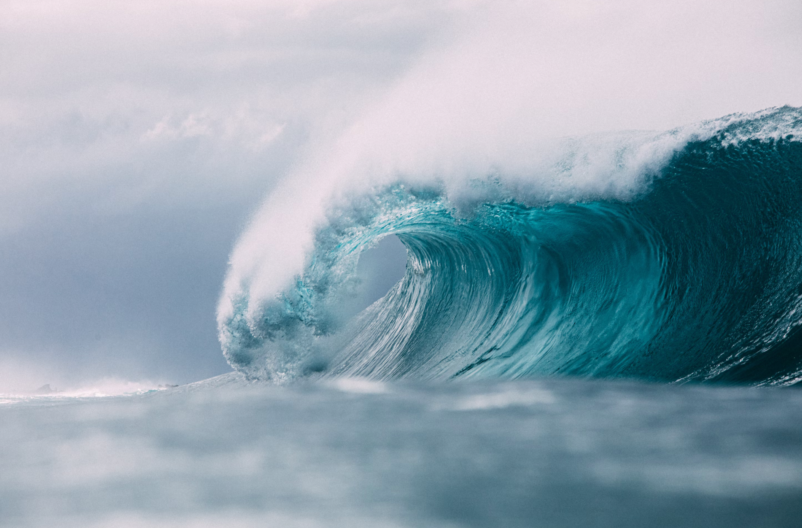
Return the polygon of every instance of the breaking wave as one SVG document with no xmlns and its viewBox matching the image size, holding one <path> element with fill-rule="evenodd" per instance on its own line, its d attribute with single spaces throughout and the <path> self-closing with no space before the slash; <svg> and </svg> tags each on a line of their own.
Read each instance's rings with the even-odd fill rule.
<svg viewBox="0 0 802 528">
<path fill-rule="evenodd" d="M 619 133 L 556 142 L 528 168 L 505 174 L 503 168 L 459 179 L 436 174 L 385 171 L 381 178 L 340 179 L 305 207 L 303 185 L 282 194 L 254 222 L 235 250 L 217 315 L 223 352 L 232 366 L 252 378 L 282 381 L 305 375 L 432 379 L 475 377 L 514 378 L 549 375 L 638 378 L 659 381 L 716 381 L 787 385 L 802 381 L 802 110 L 786 107 L 747 115 L 736 115 L 663 133 Z M 356 271 L 360 253 L 388 235 L 396 235 L 408 250 L 406 273 L 388 294 L 357 314 L 347 309 L 360 284 Z"/>
</svg>

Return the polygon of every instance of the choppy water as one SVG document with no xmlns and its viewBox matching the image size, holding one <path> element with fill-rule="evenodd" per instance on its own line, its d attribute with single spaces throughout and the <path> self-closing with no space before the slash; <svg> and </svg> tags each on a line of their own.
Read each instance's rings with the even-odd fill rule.
<svg viewBox="0 0 802 528">
<path fill-rule="evenodd" d="M 664 526 L 668 527 L 797 526 L 802 515 L 802 392 L 793 389 L 689 386 L 574 380 L 482 381 L 439 383 L 380 382 L 355 379 L 302 383 L 281 387 L 247 383 L 235 374 L 189 386 L 142 395 L 108 398 L 13 397 L 0 407 L 0 525 L 12 527 L 309 527 Z"/>
</svg>

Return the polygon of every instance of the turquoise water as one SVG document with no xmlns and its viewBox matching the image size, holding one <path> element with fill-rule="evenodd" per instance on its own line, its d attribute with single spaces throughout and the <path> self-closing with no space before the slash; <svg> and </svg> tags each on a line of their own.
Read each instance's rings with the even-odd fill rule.
<svg viewBox="0 0 802 528">
<path fill-rule="evenodd" d="M 799 330 L 802 300 L 802 110 L 788 107 L 704 123 L 705 134 L 676 131 L 656 135 L 603 141 L 603 155 L 573 146 L 545 173 L 510 181 L 501 175 L 465 183 L 474 198 L 457 202 L 438 178 L 405 185 L 405 179 L 342 199 L 315 228 L 313 248 L 287 288 L 267 296 L 253 293 L 250 284 L 272 274 L 272 263 L 282 259 L 284 248 L 267 248 L 264 263 L 226 290 L 221 301 L 220 334 L 224 352 L 231 365 L 253 379 L 284 381 L 308 375 L 330 377 L 357 375 L 374 379 L 513 379 L 549 375 L 675 381 L 721 381 L 765 385 L 794 385 L 802 379 L 802 334 Z M 357 315 L 343 308 L 359 288 L 357 265 L 360 253 L 388 235 L 396 235 L 407 249 L 407 273 L 385 297 Z M 540 182 L 538 190 L 521 189 L 528 180 Z M 593 156 L 603 158 L 606 164 L 587 166 Z M 275 229 L 274 224 L 256 225 L 254 231 Z M 670 141 L 670 153 L 654 147 Z"/>
</svg>

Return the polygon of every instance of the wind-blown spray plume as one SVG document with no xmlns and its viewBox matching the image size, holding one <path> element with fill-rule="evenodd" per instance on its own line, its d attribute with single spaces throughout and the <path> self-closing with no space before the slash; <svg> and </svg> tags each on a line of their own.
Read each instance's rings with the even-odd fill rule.
<svg viewBox="0 0 802 528">
<path fill-rule="evenodd" d="M 454 45 L 435 49 L 391 89 L 386 98 L 330 145 L 322 147 L 269 197 L 235 248 L 218 311 L 220 339 L 228 362 L 251 377 L 286 380 L 311 371 L 382 378 L 540 375 L 629 376 L 663 380 L 726 379 L 768 383 L 795 383 L 802 369 L 796 348 L 802 253 L 797 243 L 802 189 L 799 137 L 802 111 L 789 107 L 739 114 L 660 132 L 600 132 L 672 122 L 657 100 L 670 92 L 706 101 L 719 84 L 695 92 L 694 64 L 681 63 L 691 43 L 661 56 L 669 90 L 649 65 L 663 39 L 649 35 L 630 17 L 589 32 L 600 44 L 586 49 L 570 40 L 589 44 L 585 18 L 569 10 L 552 8 L 533 14 L 532 8 L 506 7 L 488 11 L 482 26 L 469 24 Z M 407 275 L 382 299 L 357 316 L 341 308 L 356 287 L 355 268 L 361 252 L 389 234 L 397 235 L 408 249 Z M 611 55 L 633 63 L 614 76 L 607 66 Z M 742 28 L 751 13 L 747 8 L 724 17 Z M 701 22 L 711 22 L 711 12 L 700 6 Z M 653 26 L 656 15 L 633 10 Z M 676 20 L 670 17 L 663 30 L 677 29 Z M 723 50 L 702 39 L 712 55 Z M 644 37 L 640 47 L 627 51 L 635 38 Z M 748 31 L 737 49 L 750 43 Z"/>
</svg>

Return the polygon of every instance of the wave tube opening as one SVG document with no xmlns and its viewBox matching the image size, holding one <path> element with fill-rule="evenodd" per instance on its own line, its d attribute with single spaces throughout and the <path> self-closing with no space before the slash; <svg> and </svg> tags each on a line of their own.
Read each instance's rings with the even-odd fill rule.
<svg viewBox="0 0 802 528">
<path fill-rule="evenodd" d="M 311 374 L 322 376 L 360 376 L 377 379 L 517 378 L 554 375 L 614 378 L 625 377 L 667 382 L 708 381 L 792 385 L 802 380 L 802 149 L 796 131 L 802 121 L 801 110 L 786 108 L 723 125 L 708 136 L 684 142 L 633 197 L 589 196 L 574 200 L 521 200 L 502 182 L 490 182 L 491 192 L 468 209 L 452 201 L 443 186 L 398 183 L 376 188 L 334 211 L 315 232 L 314 248 L 293 286 L 270 298 L 251 299 L 247 286 L 225 298 L 220 325 L 221 342 L 230 364 L 252 378 L 284 381 Z M 345 302 L 355 292 L 359 254 L 387 235 L 395 235 L 408 251 L 405 276 L 384 296 L 354 316 L 343 317 Z M 767 119 L 784 123 L 783 134 L 759 135 Z"/>
</svg>

